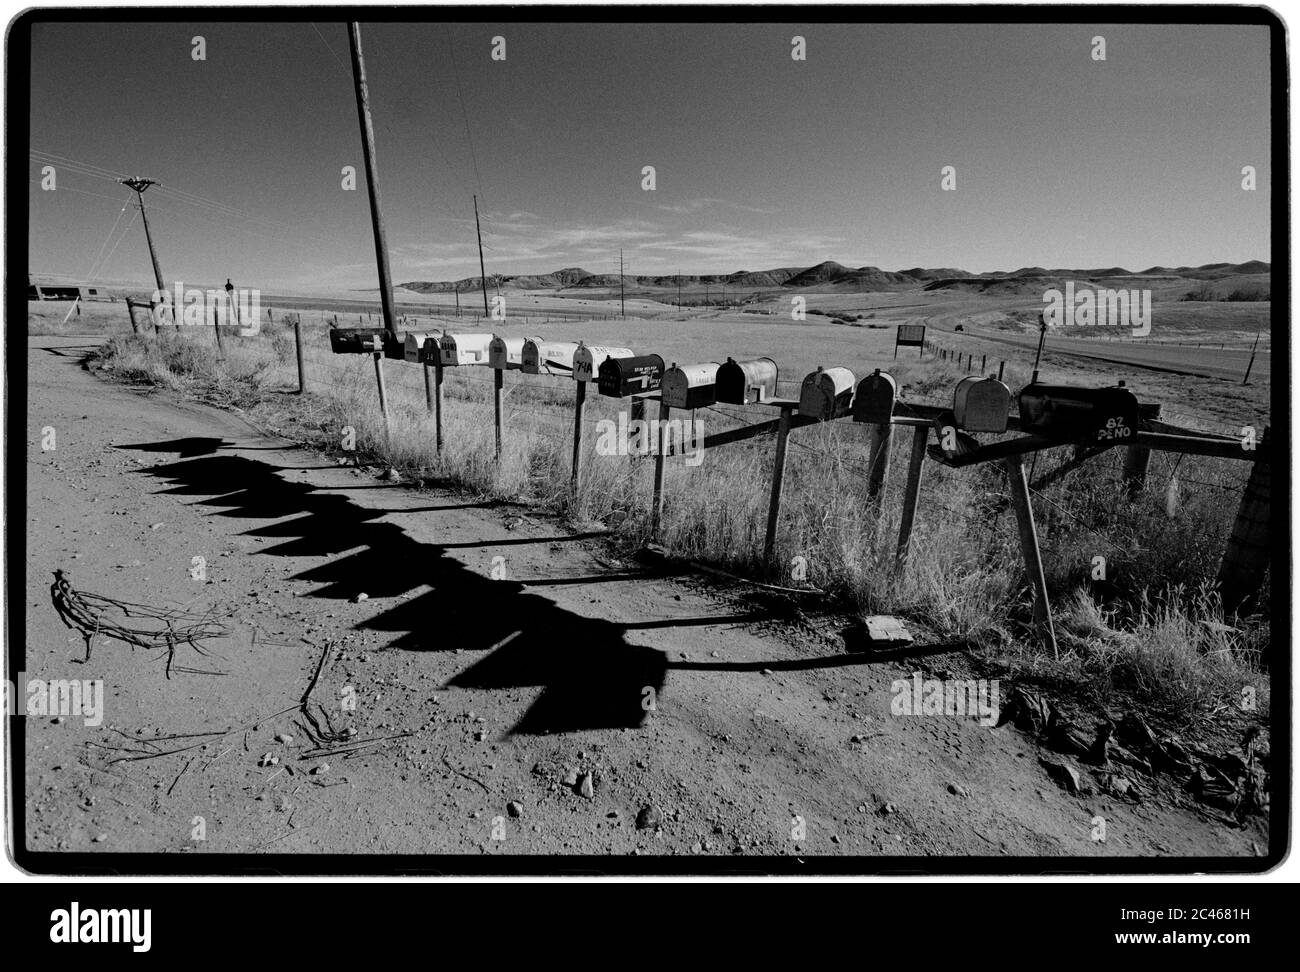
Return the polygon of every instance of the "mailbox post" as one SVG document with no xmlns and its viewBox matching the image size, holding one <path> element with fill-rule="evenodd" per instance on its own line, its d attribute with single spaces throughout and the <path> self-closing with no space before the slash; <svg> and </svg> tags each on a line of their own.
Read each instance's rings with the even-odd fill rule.
<svg viewBox="0 0 1300 972">
<path fill-rule="evenodd" d="M 915 428 L 908 468 L 907 480 L 900 522 L 898 545 L 896 555 L 896 567 L 900 569 L 905 565 L 910 549 L 910 541 L 919 494 L 927 448 L 929 432 L 929 425 L 918 423 Z"/>
<path fill-rule="evenodd" d="M 672 407 L 661 397 L 659 408 L 659 432 L 655 437 L 656 447 L 653 487 L 653 498 L 651 536 L 656 542 L 659 537 L 663 511 L 663 488 L 668 437 L 665 432 Z"/>
<path fill-rule="evenodd" d="M 775 545 L 786 461 L 787 444 L 792 422 L 793 406 L 783 405 L 781 409 L 777 435 L 764 548 L 764 563 L 768 570 L 772 568 L 775 552 Z"/>
<path fill-rule="evenodd" d="M 1012 501 L 1016 514 L 1022 550 L 1027 572 L 1034 592 L 1033 621 L 1040 626 L 1052 649 L 1054 659 L 1059 661 L 1059 654 L 1033 514 L 1028 484 L 1022 459 L 1017 455 L 1003 460 L 1007 472 Z"/>
</svg>

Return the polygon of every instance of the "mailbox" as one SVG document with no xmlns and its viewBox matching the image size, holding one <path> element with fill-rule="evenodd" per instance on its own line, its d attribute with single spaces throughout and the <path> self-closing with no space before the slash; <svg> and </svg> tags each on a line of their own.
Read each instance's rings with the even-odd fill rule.
<svg viewBox="0 0 1300 972">
<path fill-rule="evenodd" d="M 1134 395 L 1121 384 L 1107 388 L 1088 388 L 1032 383 L 1020 391 L 1019 400 L 1021 430 L 1063 440 L 1082 440 L 1099 445 L 1129 444 L 1135 439 L 1139 426 L 1138 403 Z"/>
<path fill-rule="evenodd" d="M 552 374 L 571 375 L 573 371 L 575 353 L 578 347 L 577 343 L 567 342 L 549 342 L 533 339 L 525 342 L 522 352 L 522 369 L 525 374 Z"/>
<path fill-rule="evenodd" d="M 386 329 L 382 328 L 352 329 L 331 328 L 330 331 L 331 349 L 333 353 L 368 353 L 384 350 Z"/>
<path fill-rule="evenodd" d="M 498 335 L 493 337 L 489 345 L 489 366 L 494 369 L 501 370 L 517 370 L 521 368 L 525 343 L 528 339 L 521 337 L 503 337 Z"/>
<path fill-rule="evenodd" d="M 853 422 L 877 424 L 888 424 L 892 418 L 897 392 L 897 381 L 889 374 L 877 368 L 874 373 L 866 377 L 858 384 L 852 407 Z"/>
<path fill-rule="evenodd" d="M 642 394 L 660 389 L 664 370 L 663 359 L 657 354 L 626 357 L 609 357 L 601 364 L 598 374 L 598 390 L 602 395 L 619 398 Z"/>
<path fill-rule="evenodd" d="M 437 359 L 437 341 L 442 332 L 436 332 L 421 333 L 409 332 L 405 335 L 404 348 L 404 357 L 407 362 L 422 363 L 428 361 L 433 364 Z M 426 358 L 426 350 L 432 340 L 433 356 Z"/>
<path fill-rule="evenodd" d="M 828 421 L 848 414 L 854 390 L 854 376 L 850 370 L 840 367 L 825 369 L 819 367 L 816 371 L 806 376 L 802 384 L 798 411 L 799 415 L 811 417 L 819 421 Z"/>
<path fill-rule="evenodd" d="M 602 365 L 606 359 L 610 357 L 621 358 L 632 357 L 634 353 L 631 349 L 600 346 L 590 346 L 580 343 L 574 355 L 573 374 L 575 380 L 587 382 L 595 381 Z"/>
<path fill-rule="evenodd" d="M 953 412 L 957 428 L 972 432 L 1002 433 L 1007 430 L 1011 404 L 1011 393 L 1008 386 L 994 377 L 980 378 L 968 376 L 959 381 L 954 391 Z"/>
<path fill-rule="evenodd" d="M 778 370 L 776 363 L 771 358 L 761 357 L 738 362 L 730 358 L 718 369 L 716 384 L 716 400 L 721 403 L 738 404 L 752 404 L 764 402 L 776 397 Z"/>
<path fill-rule="evenodd" d="M 661 403 L 666 406 L 684 409 L 694 409 L 711 405 L 716 401 L 715 384 L 719 366 L 716 362 L 679 366 L 675 364 L 662 374 Z"/>
<path fill-rule="evenodd" d="M 491 342 L 491 336 L 485 333 L 445 333 L 440 340 L 440 361 L 443 366 L 488 365 L 488 349 Z"/>
</svg>

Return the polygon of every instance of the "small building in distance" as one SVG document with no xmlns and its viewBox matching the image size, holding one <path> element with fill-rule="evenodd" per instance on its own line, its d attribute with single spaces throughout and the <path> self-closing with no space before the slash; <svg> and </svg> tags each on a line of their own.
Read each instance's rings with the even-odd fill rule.
<svg viewBox="0 0 1300 972">
<path fill-rule="evenodd" d="M 102 301 L 115 301 L 117 297 L 97 285 L 93 287 L 77 283 L 69 278 L 39 275 L 29 275 L 28 288 L 28 301 L 73 301 L 79 299 L 83 301 L 97 300 Z"/>
</svg>

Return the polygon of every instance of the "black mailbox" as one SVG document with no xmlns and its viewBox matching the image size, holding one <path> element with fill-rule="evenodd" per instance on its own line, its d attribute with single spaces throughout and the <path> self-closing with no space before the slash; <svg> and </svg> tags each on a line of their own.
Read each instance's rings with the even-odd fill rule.
<svg viewBox="0 0 1300 972">
<path fill-rule="evenodd" d="M 394 333 L 385 329 L 382 334 L 383 348 L 383 354 L 385 358 L 404 361 L 406 357 L 404 339 L 400 338 Z"/>
<path fill-rule="evenodd" d="M 336 354 L 351 353 L 369 353 L 386 350 L 387 345 L 385 337 L 387 331 L 383 328 L 353 329 L 332 328 L 330 331 L 331 351 Z M 404 348 L 399 343 L 398 348 L 401 353 L 397 357 L 404 357 Z"/>
<path fill-rule="evenodd" d="M 1131 444 L 1135 440 L 1139 426 L 1139 407 L 1136 397 L 1122 385 L 1106 388 L 1088 388 L 1030 383 L 1019 394 L 1020 427 L 1022 431 L 1062 440 L 1080 440 L 1099 445 Z"/>
<path fill-rule="evenodd" d="M 858 384 L 852 407 L 853 421 L 874 424 L 888 424 L 891 420 L 896 400 L 897 386 L 895 378 L 877 368 L 873 374 L 866 377 Z"/>
<path fill-rule="evenodd" d="M 600 366 L 598 373 L 598 389 L 601 394 L 609 397 L 624 398 L 657 390 L 661 387 L 664 370 L 664 360 L 657 354 L 618 358 L 608 357 Z"/>
</svg>

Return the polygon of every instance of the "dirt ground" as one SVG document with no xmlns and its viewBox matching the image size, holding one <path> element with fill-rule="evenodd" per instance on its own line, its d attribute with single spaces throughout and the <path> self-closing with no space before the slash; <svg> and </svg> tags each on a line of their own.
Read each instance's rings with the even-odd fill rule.
<svg viewBox="0 0 1300 972">
<path fill-rule="evenodd" d="M 791 623 L 737 586 L 662 566 L 614 561 L 598 535 L 576 536 L 523 508 L 407 486 L 256 431 L 235 415 L 100 381 L 79 363 L 96 338 L 30 338 L 27 399 L 26 672 L 30 678 L 104 680 L 104 722 L 88 727 L 80 716 L 27 719 L 25 842 L 34 851 L 138 852 L 753 855 L 1253 856 L 1264 852 L 1262 831 L 1224 827 L 1184 801 L 1129 802 L 1101 794 L 1072 795 L 1047 777 L 1038 745 L 1014 727 L 986 728 L 972 718 L 891 715 L 891 683 L 916 671 L 961 677 L 965 657 L 951 646 L 918 644 L 902 653 L 851 653 L 834 627 Z M 100 638 L 85 665 L 83 639 L 58 621 L 49 592 L 55 569 L 67 571 L 74 587 L 123 600 L 230 612 L 230 635 L 210 642 L 210 658 L 179 648 L 177 665 L 222 673 L 165 672 L 164 657 Z M 313 757 L 298 706 L 326 649 L 329 656 L 311 695 L 354 751 Z M 56 448 L 42 450 L 44 428 L 56 429 Z M 1098 815 L 1106 821 L 1106 841 L 1094 840 Z"/>
</svg>

